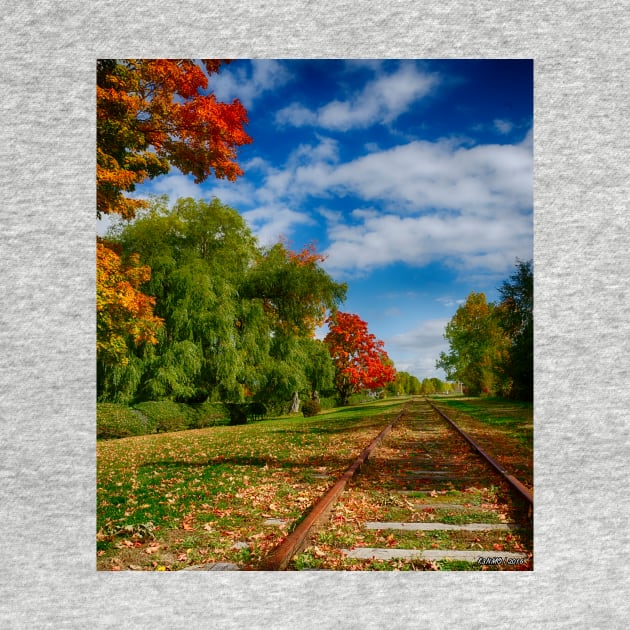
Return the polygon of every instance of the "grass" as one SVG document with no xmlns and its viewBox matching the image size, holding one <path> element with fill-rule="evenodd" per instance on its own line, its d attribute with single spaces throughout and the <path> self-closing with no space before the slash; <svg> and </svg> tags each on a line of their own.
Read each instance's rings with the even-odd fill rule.
<svg viewBox="0 0 630 630">
<path fill-rule="evenodd" d="M 97 443 L 97 568 L 101 570 L 171 570 L 202 562 L 236 562 L 254 567 L 286 534 L 287 528 L 265 526 L 267 518 L 286 519 L 288 523 L 300 517 L 341 474 L 361 451 L 396 414 L 404 402 L 400 400 L 384 400 L 326 412 L 314 417 L 284 417 L 241 426 L 222 426 L 203 429 L 131 437 Z M 325 472 L 329 478 L 319 478 Z"/>
<path fill-rule="evenodd" d="M 533 403 L 510 401 L 493 398 L 455 398 L 451 399 L 441 398 L 435 402 L 468 415 L 478 420 L 484 424 L 503 431 L 508 435 L 518 440 L 525 446 L 531 446 L 533 439 Z"/>
<path fill-rule="evenodd" d="M 319 530 L 310 543 L 293 561 L 290 568 L 299 569 L 382 571 L 425 570 L 528 570 L 532 566 L 482 565 L 450 559 L 432 562 L 415 559 L 365 560 L 347 558 L 342 550 L 365 547 L 417 550 L 454 550 L 528 552 L 532 546 L 531 526 L 521 508 L 512 502 L 507 486 L 496 476 L 444 422 L 437 421 L 426 405 L 416 401 L 410 404 L 409 411 L 365 465 L 332 509 L 330 521 Z M 471 523 L 518 523 L 519 529 L 475 531 L 443 530 L 428 531 L 387 529 L 374 530 L 364 527 L 368 521 L 419 523 L 433 522 L 457 525 Z M 435 477 L 422 478 L 418 486 L 430 488 L 413 492 L 413 481 L 409 482 L 410 491 L 400 492 L 406 485 L 405 476 L 419 469 L 450 470 L 455 477 L 462 475 L 464 479 L 459 488 L 441 489 L 450 482 Z M 502 441 L 504 436 L 491 427 L 488 432 L 497 434 Z"/>
<path fill-rule="evenodd" d="M 533 483 L 533 439 L 534 423 L 532 403 L 490 398 L 461 397 L 433 399 L 435 403 L 465 431 L 517 478 L 525 484 L 531 487 Z"/>
</svg>

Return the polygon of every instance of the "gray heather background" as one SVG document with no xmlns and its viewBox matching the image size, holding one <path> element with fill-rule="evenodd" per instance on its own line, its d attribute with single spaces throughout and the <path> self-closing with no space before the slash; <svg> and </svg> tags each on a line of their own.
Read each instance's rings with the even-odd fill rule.
<svg viewBox="0 0 630 630">
<path fill-rule="evenodd" d="M 629 401 L 628 238 L 629 112 L 629 2 L 556 1 L 516 2 L 294 2 L 264 1 L 146 2 L 29 0 L 4 4 L 0 17 L 0 420 L 0 627 L 5 628 L 482 628 L 623 628 L 628 620 L 628 489 Z M 535 59 L 536 505 L 535 571 L 530 573 L 202 573 L 95 573 L 95 517 L 94 82 L 95 58 L 116 56 L 323 57 L 526 57 Z"/>
</svg>

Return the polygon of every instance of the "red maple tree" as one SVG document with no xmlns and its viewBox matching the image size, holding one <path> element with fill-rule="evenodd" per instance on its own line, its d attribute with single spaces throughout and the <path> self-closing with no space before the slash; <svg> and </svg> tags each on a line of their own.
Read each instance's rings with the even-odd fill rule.
<svg viewBox="0 0 630 630">
<path fill-rule="evenodd" d="M 396 373 L 394 366 L 384 349 L 384 343 L 368 332 L 367 323 L 354 314 L 338 312 L 328 318 L 329 331 L 324 340 L 336 367 L 335 384 L 343 405 L 347 404 L 351 394 L 365 389 L 372 390 L 377 389 L 394 380 Z"/>
</svg>

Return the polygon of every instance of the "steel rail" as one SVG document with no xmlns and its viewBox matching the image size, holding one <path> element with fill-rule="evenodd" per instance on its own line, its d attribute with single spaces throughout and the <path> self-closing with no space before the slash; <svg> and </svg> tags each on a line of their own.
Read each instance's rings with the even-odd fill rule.
<svg viewBox="0 0 630 630">
<path fill-rule="evenodd" d="M 438 407 L 431 401 L 426 399 L 429 405 L 436 411 L 469 443 L 473 450 L 479 453 L 491 466 L 497 470 L 501 476 L 505 478 L 508 483 L 530 504 L 530 510 L 533 506 L 533 493 L 521 482 L 510 473 L 475 441 Z"/>
<path fill-rule="evenodd" d="M 325 522 L 334 503 L 344 490 L 347 483 L 356 473 L 395 425 L 402 417 L 405 411 L 405 405 L 393 421 L 388 424 L 364 450 L 343 475 L 313 507 L 304 519 L 289 536 L 264 559 L 259 566 L 259 570 L 285 570 L 294 555 L 298 554 L 306 545 L 311 534 Z"/>
</svg>

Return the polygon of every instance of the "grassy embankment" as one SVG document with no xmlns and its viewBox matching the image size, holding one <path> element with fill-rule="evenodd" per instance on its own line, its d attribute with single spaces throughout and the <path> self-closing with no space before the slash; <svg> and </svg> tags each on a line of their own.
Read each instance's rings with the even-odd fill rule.
<svg viewBox="0 0 630 630">
<path fill-rule="evenodd" d="M 531 489 L 533 485 L 533 438 L 534 424 L 532 403 L 489 398 L 480 398 L 466 397 L 448 398 L 434 397 L 433 402 L 438 406 L 510 472 Z"/>
<path fill-rule="evenodd" d="M 398 412 L 405 401 L 396 399 L 332 410 L 310 418 L 296 417 L 272 419 L 242 426 L 223 426 L 102 441 L 97 444 L 97 567 L 101 570 L 172 570 L 203 562 L 233 562 L 252 567 L 285 537 L 288 529 L 345 470 L 361 451 Z M 286 519 L 287 526 L 271 526 L 263 524 L 267 518 Z"/>
</svg>

